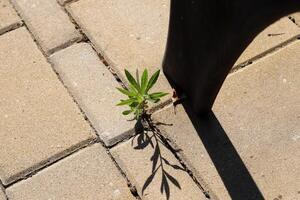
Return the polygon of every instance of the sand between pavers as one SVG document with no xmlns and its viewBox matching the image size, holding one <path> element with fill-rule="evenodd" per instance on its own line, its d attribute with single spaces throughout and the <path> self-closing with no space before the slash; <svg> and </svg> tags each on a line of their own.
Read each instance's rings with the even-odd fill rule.
<svg viewBox="0 0 300 200">
<path fill-rule="evenodd" d="M 0 136 L 1 140 L 0 145 L 1 152 L 0 157 L 0 179 L 6 185 L 45 165 L 55 160 L 80 146 L 84 145 L 95 139 L 96 135 L 84 118 L 77 106 L 66 90 L 49 64 L 32 39 L 26 28 L 20 28 L 0 36 L 0 99 Z"/>
<path fill-rule="evenodd" d="M 99 144 L 94 144 L 91 146 L 83 149 L 45 169 L 32 177 L 16 184 L 7 189 L 7 194 L 10 200 L 16 200 L 26 199 L 35 200 L 64 199 L 75 200 L 107 200 L 111 199 L 122 200 L 131 200 L 135 199 L 127 186 L 125 178 L 123 177 L 107 154 L 105 149 Z"/>
</svg>

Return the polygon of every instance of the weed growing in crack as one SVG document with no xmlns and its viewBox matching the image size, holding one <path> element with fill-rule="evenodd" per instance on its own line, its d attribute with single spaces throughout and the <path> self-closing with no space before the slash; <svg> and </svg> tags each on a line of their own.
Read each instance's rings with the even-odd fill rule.
<svg viewBox="0 0 300 200">
<path fill-rule="evenodd" d="M 136 79 L 131 75 L 129 71 L 125 70 L 125 74 L 127 79 L 129 82 L 129 87 L 125 89 L 123 88 L 117 88 L 120 92 L 127 96 L 129 98 L 121 100 L 117 105 L 120 106 L 129 106 L 128 110 L 123 111 L 122 115 L 128 115 L 132 113 L 135 115 L 134 119 L 139 120 L 142 116 L 146 114 L 148 106 L 148 101 L 150 101 L 154 103 L 158 103 L 159 102 L 161 97 L 166 96 L 168 93 L 159 92 L 149 93 L 150 89 L 155 85 L 158 79 L 160 72 L 160 70 L 156 71 L 151 77 L 148 81 L 148 71 L 145 69 L 140 79 L 137 71 Z"/>
<path fill-rule="evenodd" d="M 185 169 L 181 166 L 174 164 L 167 160 L 167 158 L 162 155 L 163 148 L 169 149 L 168 142 L 161 134 L 155 123 L 152 121 L 151 116 L 147 111 L 148 107 L 148 102 L 158 103 L 161 99 L 163 97 L 167 95 L 167 93 L 159 92 L 149 93 L 150 89 L 155 85 L 158 79 L 161 70 L 156 71 L 148 80 L 148 71 L 144 70 L 140 79 L 137 71 L 136 75 L 136 79 L 125 69 L 125 74 L 129 84 L 128 88 L 117 88 L 120 92 L 127 96 L 127 98 L 120 101 L 117 105 L 120 106 L 127 106 L 130 108 L 122 113 L 124 115 L 134 114 L 134 118 L 137 122 L 135 128 L 137 134 L 136 134 L 132 140 L 132 145 L 136 150 L 140 150 L 144 149 L 150 145 L 153 150 L 153 154 L 150 159 L 152 163 L 152 168 L 150 176 L 146 179 L 144 184 L 142 188 L 142 195 L 153 180 L 157 175 L 157 174 L 161 174 L 161 181 L 160 192 L 166 195 L 167 200 L 170 198 L 170 183 L 171 183 L 178 188 L 181 189 L 180 184 L 174 176 L 172 176 L 168 169 L 182 170 L 185 171 Z M 134 141 L 136 141 L 136 145 L 134 145 Z M 174 151 L 180 151 L 179 149 Z"/>
</svg>

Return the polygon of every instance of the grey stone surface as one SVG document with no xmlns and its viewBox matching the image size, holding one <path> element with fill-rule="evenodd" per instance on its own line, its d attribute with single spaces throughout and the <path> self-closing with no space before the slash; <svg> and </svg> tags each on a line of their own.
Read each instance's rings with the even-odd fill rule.
<svg viewBox="0 0 300 200">
<path fill-rule="evenodd" d="M 81 36 L 74 26 L 70 20 L 68 16 L 62 9 L 59 5 L 56 0 L 46 0 L 48 1 L 40 0 L 11 0 L 15 5 L 21 16 L 24 20 L 30 30 L 46 54 L 51 54 L 56 50 L 65 46 L 74 41 L 80 40 Z"/>
<path fill-rule="evenodd" d="M 125 68 L 134 73 L 137 68 L 141 71 L 146 68 L 153 72 L 160 68 L 162 63 L 162 59 L 164 54 L 168 26 L 169 6 L 169 0 L 154 0 L 148 1 L 130 0 L 126 1 L 122 0 L 114 0 L 110 1 L 102 0 L 86 0 L 73 3 L 67 6 L 68 10 L 95 46 L 98 51 L 111 63 L 116 71 L 123 77 Z M 170 92 L 170 87 L 162 72 L 161 76 L 156 87 L 152 91 L 159 90 Z"/>
<path fill-rule="evenodd" d="M 30 172 L 48 163 L 50 163 L 74 149 L 91 141 L 96 137 L 89 125 L 85 120 L 77 106 L 55 74 L 25 28 L 20 28 L 5 34 L 0 37 L 0 95 L 0 136 L 1 140 L 0 145 L 1 152 L 0 161 L 0 179 L 4 184 L 8 184 L 20 178 Z"/>
<path fill-rule="evenodd" d="M 251 182 L 251 178 L 247 177 L 248 170 L 258 188 L 266 199 L 299 199 L 300 177 L 300 172 L 297 168 L 300 164 L 300 134 L 300 115 L 300 98 L 299 94 L 300 82 L 300 56 L 300 43 L 299 41 L 263 59 L 256 63 L 230 75 L 226 80 L 218 96 L 213 109 L 216 118 L 198 119 L 189 118 L 182 106 L 178 106 L 176 116 L 173 112 L 173 107 L 158 113 L 154 116 L 158 121 L 169 124 L 174 126 L 161 126 L 163 133 L 173 140 L 177 147 L 183 149 L 181 153 L 190 166 L 194 169 L 199 179 L 206 183 L 211 190 L 221 199 L 233 199 L 239 195 L 250 198 L 251 189 L 255 188 Z M 239 188 L 248 184 L 249 193 L 243 193 Z M 243 162 L 246 169 L 243 168 Z"/>
<path fill-rule="evenodd" d="M 131 132 L 134 127 L 135 121 L 129 121 L 121 114 L 125 107 L 119 107 L 115 105 L 121 100 L 126 97 L 116 90 L 116 87 L 120 87 L 116 80 L 104 64 L 101 62 L 96 53 L 88 43 L 79 43 L 67 48 L 52 55 L 50 59 L 60 76 L 90 120 L 100 136 L 106 145 L 110 146 L 122 139 Z"/>
<path fill-rule="evenodd" d="M 291 20 L 286 17 L 284 17 L 269 26 L 255 37 L 254 39 L 240 56 L 236 62 L 235 65 L 237 65 L 245 62 L 246 61 L 251 60 L 256 57 L 267 52 L 268 51 L 284 43 L 290 39 L 296 37 L 300 35 L 300 30 Z"/>
<path fill-rule="evenodd" d="M 163 195 L 161 192 L 161 185 L 168 185 L 170 196 L 169 200 L 179 200 L 186 199 L 193 200 L 206 199 L 202 192 L 185 171 L 178 169 L 181 165 L 171 152 L 165 147 L 159 143 L 157 151 L 155 150 L 157 146 L 156 140 L 152 137 L 152 133 L 148 132 L 148 136 L 150 137 L 154 147 L 153 149 L 149 143 L 147 146 L 139 142 L 138 135 L 137 137 L 115 147 L 111 151 L 117 162 L 127 175 L 136 187 L 139 194 L 144 200 L 153 199 L 158 200 L 163 199 L 167 199 L 165 189 Z M 159 167 L 161 163 L 160 159 L 160 155 L 171 165 L 167 165 L 164 161 L 162 167 Z M 157 164 L 155 169 L 157 169 L 156 173 L 152 173 L 153 162 L 157 159 Z M 163 180 L 162 176 L 167 173 L 167 180 Z M 172 180 L 178 184 L 180 188 L 176 187 Z M 149 183 L 143 193 L 143 187 Z M 153 174 L 155 174 L 152 180 L 149 178 Z M 162 169 L 166 172 L 166 173 L 162 173 Z M 171 167 L 172 164 L 175 168 Z"/>
<path fill-rule="evenodd" d="M 130 192 L 125 179 L 117 169 L 105 151 L 105 149 L 99 144 L 94 144 L 64 159 L 45 169 L 27 180 L 15 184 L 7 189 L 7 194 L 10 200 L 16 200 L 27 199 L 36 200 L 65 199 L 105 200 L 107 199 L 116 200 L 131 200 L 135 199 Z"/>
<path fill-rule="evenodd" d="M 22 24 L 20 19 L 17 14 L 12 7 L 8 0 L 1 0 L 0 3 L 0 34 L 1 34 L 12 29 L 21 25 Z"/>
</svg>

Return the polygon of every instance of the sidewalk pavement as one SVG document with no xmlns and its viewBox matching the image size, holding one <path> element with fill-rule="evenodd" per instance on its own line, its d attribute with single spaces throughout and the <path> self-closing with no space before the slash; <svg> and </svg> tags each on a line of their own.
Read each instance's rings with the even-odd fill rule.
<svg viewBox="0 0 300 200">
<path fill-rule="evenodd" d="M 206 120 L 195 117 L 186 104 L 174 107 L 168 103 L 170 95 L 162 100 L 168 104 L 152 115 L 157 126 L 154 131 L 135 135 L 135 122 L 121 116 L 122 108 L 114 106 L 123 96 L 114 88 L 126 83 L 122 72 L 126 68 L 132 72 L 146 68 L 153 72 L 161 67 L 166 41 L 170 1 L 164 0 L 141 1 L 67 0 L 1 0 L 0 5 L 0 166 L 0 200 L 39 199 L 147 199 L 194 200 L 217 199 L 221 200 L 234 199 L 300 199 L 300 135 L 300 69 L 300 14 L 296 13 L 281 19 L 268 27 L 257 36 L 236 62 L 233 72 L 228 76 L 218 96 L 212 112 Z M 171 88 L 162 73 L 155 89 L 171 93 Z"/>
</svg>

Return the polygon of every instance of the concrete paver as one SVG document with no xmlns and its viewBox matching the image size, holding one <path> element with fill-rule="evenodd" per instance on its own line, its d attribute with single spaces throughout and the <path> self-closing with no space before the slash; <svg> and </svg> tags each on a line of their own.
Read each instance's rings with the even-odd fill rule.
<svg viewBox="0 0 300 200">
<path fill-rule="evenodd" d="M 293 19 L 294 19 L 296 24 L 300 27 L 300 12 L 298 12 L 293 14 L 292 15 Z"/>
<path fill-rule="evenodd" d="M 11 0 L 15 5 L 21 16 L 24 20 L 30 30 L 46 54 L 50 54 L 59 48 L 63 47 L 74 41 L 80 40 L 81 36 L 74 26 L 70 20 L 68 16 L 62 9 L 59 5 L 56 0 L 46 0 L 48 1 L 40 0 Z"/>
<path fill-rule="evenodd" d="M 89 44 L 85 43 L 79 43 L 56 53 L 51 56 L 50 59 L 63 81 L 86 114 L 107 146 L 113 145 L 131 132 L 133 133 L 134 123 L 133 121 L 129 121 L 121 114 L 124 109 L 125 108 L 116 106 L 120 99 L 124 99 L 124 95 L 119 92 L 115 88 L 120 86 L 107 68 L 100 60 L 95 52 Z"/>
<path fill-rule="evenodd" d="M 129 1 L 119 0 L 108 1 L 104 0 L 86 0 L 73 3 L 67 6 L 68 10 L 95 46 L 98 51 L 112 64 L 117 71 L 121 72 L 120 75 L 124 75 L 124 68 L 134 73 L 137 68 L 142 72 L 146 67 L 152 73 L 161 67 L 165 46 L 168 27 L 169 5 L 169 0 L 152 0 L 150 1 L 128 0 Z M 170 92 L 170 87 L 162 72 L 156 88 L 152 91 L 161 90 L 166 92 Z M 97 13 L 92 15 L 90 13 Z"/>
<path fill-rule="evenodd" d="M 170 192 L 170 200 L 179 200 L 186 199 L 193 200 L 206 199 L 201 191 L 185 171 L 170 166 L 163 162 L 163 168 L 159 168 L 160 164 L 161 164 L 159 154 L 171 164 L 180 167 L 180 164 L 174 156 L 167 148 L 160 144 L 157 152 L 161 152 L 156 154 L 154 149 L 157 144 L 153 136 L 151 140 L 153 142 L 154 148 L 152 148 L 150 144 L 148 146 L 142 147 L 143 145 L 138 142 L 139 140 L 138 137 L 119 145 L 111 150 L 113 155 L 120 166 L 125 172 L 129 178 L 135 185 L 140 196 L 144 199 L 167 199 L 165 189 L 163 195 L 161 192 L 161 184 L 168 185 L 167 187 Z M 158 169 L 152 180 L 148 182 L 148 186 L 142 193 L 144 185 L 146 185 L 147 180 L 152 174 L 152 166 L 156 159 L 157 161 L 156 169 Z M 163 174 L 161 169 L 164 169 L 167 174 L 166 180 L 162 179 Z M 180 189 L 173 184 L 177 181 Z M 143 149 L 134 149 L 138 146 Z M 149 137 L 152 137 L 151 133 L 149 133 Z"/>
<path fill-rule="evenodd" d="M 275 47 L 284 43 L 290 39 L 300 35 L 300 30 L 291 20 L 286 17 L 284 17 L 269 26 L 255 37 L 254 39 L 240 56 L 236 62 L 235 65 L 237 65 L 245 62 L 246 61 L 251 60 L 256 57 L 262 54 L 271 49 L 274 49 Z"/>
<path fill-rule="evenodd" d="M 125 1 L 119 0 L 109 1 L 86 0 L 88 1 L 80 1 L 70 5 L 70 11 L 72 15 L 84 30 L 88 36 L 96 46 L 97 50 L 101 52 L 113 63 L 121 70 L 128 68 L 133 71 L 138 67 L 160 67 L 163 58 L 167 35 L 169 11 L 169 1 L 150 1 L 146 3 L 135 0 Z M 239 58 L 235 64 L 240 64 L 267 51 L 300 34 L 300 29 L 286 17 L 278 21 L 268 27 L 255 38 Z M 167 84 L 163 81 L 161 88 L 168 89 Z M 90 13 L 98 13 L 95 15 L 90 15 Z M 270 33 L 277 36 L 269 36 Z M 102 12 L 97 12 L 97 10 L 102 10 Z"/>
<path fill-rule="evenodd" d="M 73 0 L 58 0 L 58 1 L 61 5 L 65 5 L 64 4 L 69 2 Z"/>
<path fill-rule="evenodd" d="M 29 172 L 55 160 L 78 146 L 89 142 L 96 137 L 89 125 L 85 120 L 77 106 L 55 74 L 25 28 L 20 28 L 5 34 L 0 37 L 0 95 L 0 136 L 1 140 L 0 145 L 1 152 L 0 161 L 0 179 L 6 185 L 18 179 Z"/>
<path fill-rule="evenodd" d="M 103 200 L 107 199 L 122 200 L 131 200 L 135 199 L 127 186 L 126 180 L 122 176 L 105 151 L 105 149 L 99 144 L 94 144 L 58 162 L 30 178 L 24 181 L 18 183 L 8 188 L 7 193 L 9 199 L 14 200 L 28 199 L 35 200 L 64 199 L 68 199 Z"/>
<path fill-rule="evenodd" d="M 7 200 L 5 195 L 0 186 L 0 200 Z"/>
<path fill-rule="evenodd" d="M 1 34 L 11 29 L 19 26 L 20 24 L 21 26 L 21 21 L 14 9 L 12 7 L 8 0 L 1 0 L 0 3 L 0 34 Z"/>
<path fill-rule="evenodd" d="M 251 176 L 265 199 L 299 199 L 300 173 L 296 166 L 300 166 L 300 145 L 299 140 L 300 126 L 299 122 L 300 102 L 299 90 L 300 86 L 300 61 L 299 57 L 300 49 L 300 42 L 298 41 L 274 54 L 262 59 L 256 63 L 230 75 L 226 80 L 218 96 L 213 108 L 216 118 L 191 120 L 180 105 L 177 109 L 177 114 L 173 115 L 173 109 L 168 110 L 157 113 L 155 117 L 161 122 L 174 124 L 171 126 L 161 126 L 167 136 L 173 139 L 177 146 L 183 150 L 182 154 L 193 168 L 197 171 L 197 176 L 204 181 L 213 192 L 221 199 L 259 199 L 250 195 L 256 187 L 251 183 Z M 242 185 L 247 186 L 250 190 L 242 191 Z M 251 175 L 247 174 L 242 162 Z"/>
</svg>

